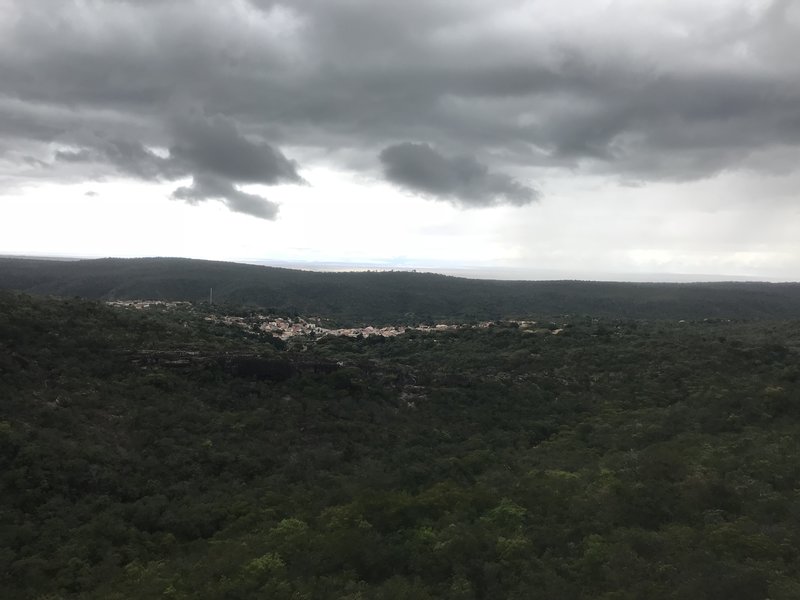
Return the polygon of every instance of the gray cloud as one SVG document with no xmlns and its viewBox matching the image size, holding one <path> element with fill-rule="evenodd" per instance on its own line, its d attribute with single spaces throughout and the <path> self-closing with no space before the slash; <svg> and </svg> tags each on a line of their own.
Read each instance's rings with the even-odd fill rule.
<svg viewBox="0 0 800 600">
<path fill-rule="evenodd" d="M 386 147 L 380 154 L 386 178 L 397 185 L 433 198 L 450 201 L 465 207 L 481 207 L 505 204 L 520 206 L 531 203 L 538 198 L 538 192 L 531 187 L 522 184 L 505 174 L 492 172 L 474 158 L 466 156 L 446 157 L 427 144 L 406 143 Z"/>
<path fill-rule="evenodd" d="M 190 176 L 195 180 L 191 187 L 181 187 L 173 193 L 174 198 L 193 202 L 212 199 L 223 201 L 231 210 L 261 218 L 274 219 L 277 213 L 276 205 L 259 196 L 245 193 L 236 188 L 235 184 L 255 183 L 269 185 L 281 183 L 305 183 L 296 171 L 296 164 L 288 159 L 278 150 L 264 142 L 251 140 L 242 135 L 232 120 L 219 116 L 210 117 L 178 118 L 172 126 L 173 143 L 164 157 L 136 141 L 118 140 L 95 140 L 85 141 L 86 146 L 79 149 L 57 150 L 54 155 L 56 162 L 79 164 L 105 164 L 124 175 L 151 181 L 168 181 Z"/>
<path fill-rule="evenodd" d="M 232 121 L 219 115 L 209 119 L 180 119 L 176 124 L 176 141 L 170 148 L 170 159 L 180 164 L 185 164 L 189 170 L 211 174 L 238 182 L 270 184 L 283 183 L 304 183 L 296 170 L 296 164 L 288 159 L 278 150 L 263 142 L 254 142 L 241 135 Z"/>
<path fill-rule="evenodd" d="M 171 159 L 161 157 L 138 142 L 126 140 L 96 140 L 90 146 L 86 146 L 79 149 L 56 150 L 54 155 L 55 161 L 76 164 L 107 164 L 124 175 L 151 181 L 177 178 L 187 174 L 185 170 L 178 167 Z"/>
<path fill-rule="evenodd" d="M 354 0 L 238 1 L 228 4 L 207 0 L 73 3 L 60 0 L 12 0 L 8 17 L 0 21 L 0 159 L 21 161 L 14 148 L 26 147 L 25 156 L 53 163 L 40 174 L 53 178 L 114 172 L 150 180 L 211 177 L 237 191 L 240 184 L 303 183 L 294 164 L 277 147 L 294 156 L 350 156 L 346 167 L 383 171 L 392 181 L 436 197 L 459 198 L 465 206 L 490 196 L 516 205 L 529 201 L 531 190 L 500 173 L 529 171 L 536 181 L 550 169 L 609 176 L 632 182 L 703 179 L 724 170 L 749 168 L 768 173 L 772 166 L 752 157 L 774 154 L 781 169 L 793 161 L 800 146 L 800 65 L 795 61 L 800 35 L 800 6 L 783 0 L 765 4 L 734 0 L 701 7 L 687 0 L 640 8 L 625 2 L 569 8 L 557 2 L 409 0 L 401 4 Z M 387 153 L 387 144 L 404 139 L 428 140 L 438 151 L 434 166 L 416 165 L 411 155 L 427 152 L 423 147 Z M 33 167 L 19 163 L 27 177 Z M 475 159 L 446 158 L 466 154 Z"/>
<path fill-rule="evenodd" d="M 278 205 L 260 196 L 244 192 L 238 189 L 228 181 L 211 176 L 194 176 L 191 186 L 178 188 L 173 193 L 174 198 L 187 201 L 192 204 L 208 200 L 220 200 L 231 210 L 264 219 L 273 220 L 277 217 Z"/>
</svg>

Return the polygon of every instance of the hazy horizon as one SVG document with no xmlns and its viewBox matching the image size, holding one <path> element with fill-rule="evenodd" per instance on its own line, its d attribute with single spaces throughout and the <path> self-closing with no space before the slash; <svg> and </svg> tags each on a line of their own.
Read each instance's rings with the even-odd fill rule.
<svg viewBox="0 0 800 600">
<path fill-rule="evenodd" d="M 396 271 L 430 273 L 473 279 L 517 281 L 551 281 L 564 280 L 635 283 L 684 283 L 741 282 L 796 283 L 791 279 L 765 279 L 752 276 L 739 276 L 719 274 L 653 273 L 617 273 L 561 272 L 552 270 L 520 267 L 514 268 L 495 268 L 476 265 L 446 266 L 384 262 L 347 263 L 343 262 L 313 262 L 246 259 L 227 259 L 219 261 L 232 263 L 320 272 Z M 193 260 L 215 260 L 217 259 L 171 256 L 77 256 L 0 254 L 0 258 L 14 258 L 36 260 L 71 261 L 113 258 L 135 259 L 140 258 L 187 258 Z"/>
<path fill-rule="evenodd" d="M 116 1 L 0 0 L 0 253 L 61 256 L 183 256 L 223 260 L 258 260 L 297 264 L 394 265 L 532 277 L 541 272 L 558 276 L 791 280 L 800 278 L 800 163 L 800 63 L 800 3 L 783 0 L 721 0 L 701 5 L 685 0 L 583 2 L 406 0 L 377 3 L 360 0 L 233 0 L 224 4 L 205 0 Z"/>
</svg>

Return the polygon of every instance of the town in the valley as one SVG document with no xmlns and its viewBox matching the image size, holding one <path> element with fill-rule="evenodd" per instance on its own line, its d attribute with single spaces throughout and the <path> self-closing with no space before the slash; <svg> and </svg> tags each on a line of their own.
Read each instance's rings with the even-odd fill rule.
<svg viewBox="0 0 800 600">
<path fill-rule="evenodd" d="M 310 338 L 318 338 L 327 336 L 364 337 L 378 336 L 383 337 L 394 337 L 410 331 L 427 332 L 440 332 L 468 328 L 488 328 L 499 324 L 493 321 L 487 321 L 471 324 L 455 324 L 449 323 L 406 325 L 377 327 L 372 326 L 337 328 L 323 325 L 321 318 L 281 317 L 272 315 L 254 314 L 248 316 L 222 315 L 211 314 L 204 318 L 208 321 L 215 322 L 234 327 L 239 327 L 248 332 L 262 331 L 285 341 L 293 337 L 302 336 Z M 113 306 L 137 309 L 162 308 L 164 309 L 189 308 L 193 305 L 189 302 L 153 300 L 116 300 L 106 303 Z M 521 330 L 532 333 L 544 333 L 559 334 L 562 330 L 553 325 L 541 326 L 535 320 L 503 321 L 503 323 L 518 326 Z"/>
</svg>

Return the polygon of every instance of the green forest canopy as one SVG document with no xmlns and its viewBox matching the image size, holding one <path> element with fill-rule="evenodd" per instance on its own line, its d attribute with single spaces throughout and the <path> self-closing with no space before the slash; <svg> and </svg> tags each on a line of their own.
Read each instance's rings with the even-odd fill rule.
<svg viewBox="0 0 800 600">
<path fill-rule="evenodd" d="M 551 598 L 795 599 L 800 597 L 800 416 L 799 375 L 800 322 L 657 322 L 570 317 L 559 335 L 503 326 L 382 338 L 297 340 L 284 347 L 268 336 L 206 321 L 203 306 L 135 311 L 77 299 L 63 300 L 0 292 L 0 509 L 0 585 L 8 598 L 442 599 Z"/>
</svg>

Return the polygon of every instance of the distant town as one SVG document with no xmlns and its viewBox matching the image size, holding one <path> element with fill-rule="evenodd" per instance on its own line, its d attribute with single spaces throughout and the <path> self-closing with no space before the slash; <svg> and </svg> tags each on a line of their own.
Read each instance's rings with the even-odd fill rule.
<svg viewBox="0 0 800 600">
<path fill-rule="evenodd" d="M 377 327 L 371 326 L 339 328 L 325 327 L 319 318 L 279 317 L 272 315 L 253 314 L 246 317 L 229 315 L 207 315 L 204 320 L 234 327 L 238 327 L 249 332 L 261 331 L 272 335 L 285 341 L 291 338 L 299 336 L 311 338 L 319 338 L 327 336 L 364 337 L 378 336 L 383 337 L 394 337 L 410 331 L 424 332 L 439 332 L 470 328 L 488 328 L 501 324 L 494 321 L 485 321 L 473 324 L 452 324 L 448 323 Z M 193 305 L 189 302 L 150 300 L 119 300 L 106 302 L 108 305 L 135 309 L 162 308 L 189 308 Z M 563 330 L 552 325 L 542 326 L 535 321 L 522 320 L 518 321 L 503 321 L 503 324 L 515 326 L 526 332 L 558 334 Z"/>
</svg>

